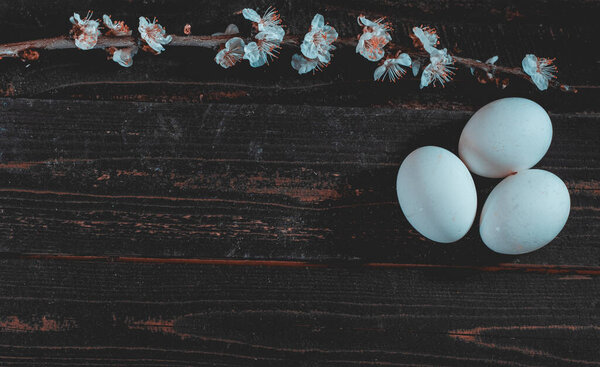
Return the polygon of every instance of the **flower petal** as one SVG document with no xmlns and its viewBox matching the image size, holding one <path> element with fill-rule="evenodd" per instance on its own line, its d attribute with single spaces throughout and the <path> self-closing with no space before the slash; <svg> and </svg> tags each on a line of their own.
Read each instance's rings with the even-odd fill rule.
<svg viewBox="0 0 600 367">
<path fill-rule="evenodd" d="M 522 67 L 525 72 L 531 76 L 537 73 L 537 67 L 538 59 L 535 55 L 531 54 L 528 54 L 523 58 L 522 63 Z"/>
<path fill-rule="evenodd" d="M 386 71 L 387 69 L 385 65 L 386 64 L 379 66 L 375 69 L 373 77 L 374 77 L 374 81 L 380 80 Z"/>
<path fill-rule="evenodd" d="M 420 69 L 421 64 L 418 60 L 414 60 L 412 63 L 412 68 L 413 76 L 417 76 Z"/>
<path fill-rule="evenodd" d="M 322 34 L 326 37 L 325 41 L 327 44 L 331 44 L 337 40 L 338 36 L 338 32 L 333 27 L 329 26 L 324 26 L 322 29 Z"/>
<path fill-rule="evenodd" d="M 268 41 L 275 42 L 280 42 L 284 39 L 285 31 L 281 26 L 270 26 L 268 27 L 264 27 L 262 31 L 256 34 L 255 38 Z"/>
<path fill-rule="evenodd" d="M 409 55 L 405 53 L 401 53 L 396 59 L 398 64 L 405 66 L 407 66 L 407 67 L 411 65 L 412 61 Z"/>
<path fill-rule="evenodd" d="M 298 71 L 299 74 L 305 74 L 314 70 L 318 66 L 318 61 L 314 60 L 310 60 L 298 54 L 294 54 L 292 58 L 291 64 L 294 69 Z"/>
<path fill-rule="evenodd" d="M 239 33 L 239 28 L 234 24 L 229 24 L 225 30 L 224 34 L 226 35 L 237 34 Z"/>
<path fill-rule="evenodd" d="M 492 65 L 496 63 L 499 58 L 498 56 L 494 56 L 490 58 L 484 63 L 491 64 L 492 64 Z"/>
<path fill-rule="evenodd" d="M 310 59 L 315 59 L 318 55 L 318 49 L 314 42 L 312 42 L 312 40 L 309 36 L 309 40 L 305 38 L 302 44 L 301 45 L 301 51 L 304 56 Z"/>
<path fill-rule="evenodd" d="M 424 29 L 420 27 L 415 27 L 412 29 L 414 34 L 419 40 L 423 46 L 424 49 L 430 54 L 435 48 L 434 47 L 437 43 L 438 38 L 436 34 L 428 32 L 428 28 Z"/>
<path fill-rule="evenodd" d="M 543 91 L 547 89 L 549 84 L 549 80 L 545 77 L 542 75 L 538 73 L 535 74 L 530 76 L 533 82 L 538 88 L 538 89 Z"/>
<path fill-rule="evenodd" d="M 78 13 L 74 13 L 74 15 L 69 18 L 70 22 L 74 24 L 82 23 L 80 22 L 82 21 L 79 14 Z"/>
<path fill-rule="evenodd" d="M 146 41 L 148 45 L 149 46 L 155 51 L 160 54 L 161 52 L 165 50 L 165 49 L 162 45 L 151 38 L 150 38 L 146 40 Z"/>
<path fill-rule="evenodd" d="M 425 68 L 422 74 L 420 82 L 420 89 L 422 89 L 430 84 L 434 79 L 433 73 L 432 70 L 432 64 L 428 64 Z"/>
<path fill-rule="evenodd" d="M 257 43 L 256 42 L 252 42 L 247 44 L 244 48 L 244 54 L 243 58 L 248 60 L 252 67 L 259 67 L 263 65 L 267 62 L 267 54 L 261 51 Z"/>
<path fill-rule="evenodd" d="M 250 61 L 256 61 L 259 57 L 259 55 L 260 51 L 256 42 L 251 42 L 247 44 L 246 44 L 244 48 L 244 59 L 246 59 Z"/>
<path fill-rule="evenodd" d="M 357 18 L 359 24 L 365 26 L 369 27 L 374 28 L 380 27 L 380 25 L 368 19 L 364 16 L 363 17 L 362 15 Z"/>
<path fill-rule="evenodd" d="M 113 55 L 112 59 L 120 65 L 124 67 L 131 67 L 133 64 L 133 57 L 137 52 L 137 47 L 133 48 L 131 48 L 119 49 L 114 52 Z"/>
<path fill-rule="evenodd" d="M 259 14 L 254 10 L 252 9 L 246 8 L 242 10 L 242 14 L 244 18 L 251 21 L 256 23 L 260 22 L 261 18 Z"/>
<path fill-rule="evenodd" d="M 113 23 L 110 17 L 106 14 L 104 14 L 103 17 L 103 22 L 108 28 L 113 29 L 114 27 Z"/>
<path fill-rule="evenodd" d="M 80 38 L 75 39 L 75 44 L 79 49 L 84 50 L 88 50 L 92 49 L 95 45 L 96 42 L 91 42 L 90 40 L 83 38 L 80 37 Z"/>
<path fill-rule="evenodd" d="M 328 52 L 322 52 L 324 53 L 319 53 L 317 54 L 317 58 L 320 62 L 324 64 L 328 64 L 331 60 L 331 54 Z"/>
<path fill-rule="evenodd" d="M 321 14 L 316 14 L 313 19 L 311 23 L 312 30 L 321 28 L 325 25 L 324 18 Z"/>
<path fill-rule="evenodd" d="M 258 59 L 251 61 L 249 61 L 250 65 L 250 66 L 255 68 L 260 67 L 266 64 L 268 60 L 267 61 L 267 57 L 265 53 L 260 53 Z"/>
<path fill-rule="evenodd" d="M 245 45 L 244 40 L 238 37 L 235 37 L 230 39 L 226 42 L 225 47 L 216 54 L 215 58 L 215 62 L 224 68 L 228 68 L 236 64 L 240 60 L 244 57 L 244 47 Z"/>
<path fill-rule="evenodd" d="M 238 37 L 233 37 L 226 42 L 225 47 L 227 49 L 233 51 L 239 49 L 242 53 L 244 48 L 245 44 L 244 40 L 242 38 Z"/>
<path fill-rule="evenodd" d="M 138 28 L 142 27 L 146 27 L 149 26 L 150 23 L 149 22 L 145 17 L 141 16 L 139 18 L 139 26 Z"/>
</svg>

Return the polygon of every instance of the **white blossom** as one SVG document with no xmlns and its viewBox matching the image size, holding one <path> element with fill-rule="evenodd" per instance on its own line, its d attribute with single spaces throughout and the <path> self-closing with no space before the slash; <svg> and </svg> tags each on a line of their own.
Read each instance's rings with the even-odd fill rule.
<svg viewBox="0 0 600 367">
<path fill-rule="evenodd" d="M 448 55 L 446 49 L 439 50 L 434 48 L 430 54 L 430 63 L 425 68 L 422 73 L 420 87 L 421 89 L 431 84 L 434 86 L 438 81 L 443 87 L 446 82 L 450 81 L 454 72 L 452 71 L 453 67 L 450 66 L 453 62 L 452 56 Z"/>
<path fill-rule="evenodd" d="M 260 32 L 255 36 L 257 42 L 251 42 L 245 45 L 243 58 L 249 60 L 251 67 L 259 67 L 268 63 L 270 59 L 277 57 L 280 48 L 280 44 L 284 37 L 285 31 L 281 25 L 281 19 L 279 14 L 275 8 L 269 7 L 262 17 L 254 10 L 246 8 L 242 10 L 243 17 L 254 23 Z"/>
<path fill-rule="evenodd" d="M 108 34 L 111 34 L 115 36 L 129 36 L 133 33 L 126 24 L 122 21 L 117 21 L 113 22 L 110 16 L 103 14 L 103 22 L 105 26 L 109 29 Z"/>
<path fill-rule="evenodd" d="M 414 34 L 421 43 L 424 49 L 429 53 L 431 53 L 435 47 L 439 42 L 438 37 L 434 28 L 426 27 L 420 26 L 422 27 L 415 27 L 412 29 Z"/>
<path fill-rule="evenodd" d="M 405 53 L 403 53 L 394 58 L 389 58 L 384 61 L 380 66 L 375 69 L 374 74 L 374 80 L 379 80 L 383 81 L 387 77 L 390 81 L 394 82 L 405 74 L 406 70 L 402 66 L 407 67 L 411 65 L 411 59 L 409 55 Z"/>
<path fill-rule="evenodd" d="M 317 59 L 322 63 L 329 63 L 331 56 L 330 52 L 336 48 L 332 44 L 338 37 L 337 31 L 332 27 L 328 25 L 325 25 L 324 18 L 321 14 L 316 14 L 311 23 L 311 27 L 309 31 L 305 36 L 301 46 L 301 51 L 304 56 L 309 59 Z"/>
<path fill-rule="evenodd" d="M 554 59 L 543 58 L 539 58 L 532 54 L 527 54 L 522 61 L 523 70 L 530 76 L 533 83 L 541 90 L 546 90 L 549 84 L 549 80 L 556 78 L 555 74 L 557 71 L 556 65 L 553 65 Z"/>
<path fill-rule="evenodd" d="M 392 38 L 389 32 L 391 29 L 390 25 L 382 18 L 372 21 L 361 15 L 358 18 L 358 23 L 363 26 L 363 32 L 360 37 L 355 51 L 371 61 L 379 61 L 384 56 L 384 52 L 383 48 L 390 42 Z"/>
<path fill-rule="evenodd" d="M 245 44 L 243 40 L 239 37 L 235 37 L 230 39 L 225 43 L 225 47 L 220 51 L 219 51 L 215 57 L 215 62 L 224 68 L 228 68 L 234 65 L 244 57 L 244 50 Z"/>
<path fill-rule="evenodd" d="M 96 45 L 100 31 L 98 30 L 99 22 L 91 19 L 93 13 L 89 12 L 86 17 L 87 18 L 82 19 L 78 13 L 74 13 L 74 15 L 70 17 L 70 21 L 73 25 L 73 32 L 75 44 L 79 49 L 83 50 L 87 50 L 91 49 Z"/>
<path fill-rule="evenodd" d="M 151 23 L 146 17 L 139 17 L 139 25 L 138 29 L 143 40 L 158 54 L 159 54 L 166 49 L 162 46 L 172 42 L 172 36 L 166 35 L 166 31 L 160 24 L 156 23 L 156 17 Z"/>
<path fill-rule="evenodd" d="M 120 65 L 124 67 L 131 67 L 133 64 L 133 57 L 137 52 L 137 47 L 132 47 L 130 48 L 118 49 L 114 51 L 112 56 L 112 60 L 116 62 Z"/>
<path fill-rule="evenodd" d="M 279 50 L 281 48 L 280 43 L 282 39 L 282 35 L 272 31 L 271 29 L 266 28 L 265 31 L 259 32 L 255 37 L 257 41 L 246 44 L 244 48 L 244 54 L 243 58 L 249 60 L 251 67 L 258 67 L 262 66 L 278 56 Z"/>
<path fill-rule="evenodd" d="M 299 74 L 304 74 L 315 70 L 320 71 L 328 65 L 322 62 L 317 58 L 309 59 L 302 55 L 298 54 L 294 54 L 292 58 L 291 64 L 294 69 L 298 71 Z"/>
<path fill-rule="evenodd" d="M 280 27 L 282 22 L 279 14 L 277 10 L 270 6 L 262 17 L 253 9 L 246 8 L 242 10 L 242 14 L 244 18 L 249 20 L 257 24 L 259 31 L 263 31 L 267 28 L 276 27 Z"/>
<path fill-rule="evenodd" d="M 251 42 L 245 45 L 243 58 L 248 60 L 252 67 L 259 67 L 268 64 L 269 60 L 276 57 L 278 52 L 279 45 L 268 40 L 263 39 L 256 42 Z"/>
</svg>

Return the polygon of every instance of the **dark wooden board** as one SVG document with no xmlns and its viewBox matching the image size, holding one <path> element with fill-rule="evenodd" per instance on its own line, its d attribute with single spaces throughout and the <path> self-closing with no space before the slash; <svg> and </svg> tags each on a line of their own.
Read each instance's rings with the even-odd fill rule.
<svg viewBox="0 0 600 367">
<path fill-rule="evenodd" d="M 600 327 L 599 272 L 592 275 L 427 269 L 323 268 L 130 263 L 54 261 L 0 260 L 0 305 L 0 364 L 37 366 L 94 365 L 185 366 L 191 365 L 265 366 L 598 366 L 599 362 Z"/>
<path fill-rule="evenodd" d="M 223 30 L 229 22 L 238 24 L 242 32 L 250 32 L 250 23 L 234 13 L 245 7 L 264 9 L 273 4 L 280 9 L 289 33 L 301 35 L 306 32 L 313 14 L 320 11 L 339 32 L 341 37 L 354 37 L 361 31 L 356 21 L 357 15 L 386 16 L 395 25 L 394 42 L 408 47 L 411 43 L 409 33 L 414 25 L 427 24 L 438 28 L 443 47 L 448 47 L 452 54 L 484 60 L 498 54 L 502 65 L 519 67 L 525 54 L 530 53 L 545 57 L 556 57 L 561 83 L 579 86 L 579 93 L 573 94 L 553 90 L 541 92 L 525 80 L 513 79 L 508 88 L 501 90 L 492 85 L 479 85 L 467 70 L 459 70 L 454 81 L 445 88 L 418 89 L 419 80 L 408 74 L 400 83 L 391 85 L 371 81 L 375 65 L 356 54 L 353 48 L 343 47 L 336 50 L 332 64 L 322 74 L 298 76 L 290 65 L 291 56 L 299 50 L 289 47 L 284 48 L 279 58 L 268 67 L 253 70 L 246 63 L 225 71 L 213 61 L 216 50 L 173 47 L 157 57 L 143 52 L 136 56 L 133 68 L 125 69 L 110 61 L 103 50 L 43 52 L 39 61 L 31 63 L 5 59 L 0 62 L 0 93 L 7 96 L 62 99 L 207 102 L 357 106 L 390 106 L 473 110 L 494 99 L 510 96 L 522 96 L 537 99 L 554 112 L 598 111 L 600 96 L 600 53 L 595 35 L 600 33 L 596 15 L 600 12 L 600 3 L 595 1 L 480 1 L 476 0 L 423 2 L 405 1 L 226 1 L 216 5 L 211 1 L 147 1 L 143 2 L 89 1 L 42 2 L 26 0 L 19 6 L 10 3 L 0 4 L 0 42 L 7 42 L 64 35 L 70 27 L 68 18 L 74 10 L 83 13 L 92 8 L 99 18 L 103 12 L 111 14 L 117 19 L 124 19 L 135 29 L 139 15 L 157 16 L 168 31 L 181 35 L 185 24 L 190 23 L 194 34 L 209 34 Z"/>
<path fill-rule="evenodd" d="M 480 242 L 477 223 L 466 238 L 454 245 L 439 245 L 423 239 L 405 220 L 396 201 L 395 176 L 402 159 L 412 150 L 422 145 L 439 145 L 456 152 L 459 135 L 471 113 L 463 112 L 296 106 L 232 105 L 205 105 L 21 100 L 3 100 L 0 115 L 2 161 L 0 165 L 1 249 L 8 252 L 158 257 L 277 258 L 285 259 L 381 261 L 429 263 L 480 263 L 506 261 L 559 264 L 598 265 L 600 148 L 590 137 L 600 135 L 599 115 L 552 115 L 555 136 L 550 150 L 538 167 L 552 171 L 565 180 L 572 195 L 572 212 L 567 227 L 552 245 L 531 254 L 514 258 L 496 256 Z M 477 179 L 480 206 L 498 180 Z"/>
<path fill-rule="evenodd" d="M 513 80 L 505 90 L 477 83 L 467 70 L 461 70 L 446 88 L 418 89 L 418 79 L 408 75 L 397 84 L 374 83 L 371 76 L 375 67 L 346 46 L 335 51 L 333 63 L 321 74 L 297 76 L 288 63 L 296 49 L 287 46 L 269 68 L 253 69 L 245 65 L 224 71 L 212 61 L 217 50 L 168 47 L 160 57 L 141 52 L 130 69 L 120 68 L 100 50 L 41 52 L 40 61 L 0 60 L 0 97 L 0 135 L 0 366 L 600 366 L 600 145 L 600 52 L 598 46 L 600 2 L 585 0 L 438 0 L 434 1 L 280 0 L 148 0 L 140 1 L 90 0 L 0 2 L 0 43 L 66 35 L 72 11 L 110 14 L 136 28 L 138 16 L 157 17 L 170 33 L 180 34 L 188 22 L 194 34 L 212 34 L 235 22 L 245 34 L 251 25 L 235 12 L 247 6 L 261 11 L 273 4 L 279 8 L 289 33 L 302 35 L 317 11 L 346 38 L 360 33 L 356 15 L 387 16 L 394 25 L 393 41 L 408 48 L 411 26 L 423 24 L 438 27 L 442 44 L 455 55 L 483 59 L 499 54 L 501 65 L 519 66 L 525 53 L 556 58 L 561 82 L 579 87 L 578 94 L 538 90 L 526 80 Z M 538 167 L 556 173 L 568 185 L 573 205 L 568 224 L 555 241 L 537 252 L 516 257 L 495 255 L 479 239 L 477 222 L 463 240 L 447 246 L 428 242 L 408 225 L 396 202 L 395 175 L 404 156 L 421 145 L 438 145 L 455 152 L 461 129 L 474 110 L 495 99 L 511 96 L 531 98 L 550 111 L 554 129 L 553 145 Z M 480 206 L 498 180 L 475 178 Z"/>
</svg>

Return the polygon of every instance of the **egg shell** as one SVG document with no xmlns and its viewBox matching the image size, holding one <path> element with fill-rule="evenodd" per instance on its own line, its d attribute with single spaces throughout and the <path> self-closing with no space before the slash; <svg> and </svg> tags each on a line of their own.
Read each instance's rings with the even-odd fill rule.
<svg viewBox="0 0 600 367">
<path fill-rule="evenodd" d="M 522 98 L 504 98 L 490 103 L 478 110 L 469 120 L 463 130 L 459 142 L 459 155 L 471 172 L 484 177 L 495 178 L 501 178 L 532 167 L 541 160 L 549 148 L 552 138 L 552 124 L 547 112 L 538 104 L 530 100 Z"/>
<path fill-rule="evenodd" d="M 566 186 L 560 178 L 549 172 L 537 169 L 532 169 L 519 172 L 502 180 L 490 193 L 483 207 L 480 219 L 480 232 L 483 242 L 493 251 L 504 254 L 523 254 L 539 249 L 553 240 L 563 228 L 567 220 L 570 210 L 570 196 Z"/>
<path fill-rule="evenodd" d="M 477 206 L 477 198 L 475 186 L 471 175 L 466 167 L 458 157 L 445 149 L 433 146 L 426 146 L 418 149 L 409 154 L 402 163 L 398 172 L 397 181 L 397 194 L 402 211 L 411 225 L 424 236 L 434 241 L 445 243 L 455 242 L 464 236 L 471 227 L 475 217 Z"/>
</svg>

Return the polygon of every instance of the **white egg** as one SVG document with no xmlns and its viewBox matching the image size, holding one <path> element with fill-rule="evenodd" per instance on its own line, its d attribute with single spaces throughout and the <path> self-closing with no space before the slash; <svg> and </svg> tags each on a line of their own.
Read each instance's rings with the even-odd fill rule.
<svg viewBox="0 0 600 367">
<path fill-rule="evenodd" d="M 552 137 L 552 124 L 546 111 L 538 104 L 530 100 L 522 98 L 504 98 L 490 103 L 478 110 L 470 119 L 462 131 L 459 143 L 459 155 L 471 172 L 484 177 L 499 178 L 530 168 L 540 161 L 547 151 L 550 145 Z"/>
<path fill-rule="evenodd" d="M 523 254 L 539 249 L 553 240 L 563 228 L 567 220 L 570 210 L 570 199 L 568 189 L 560 178 L 549 172 L 542 170 L 533 169 L 520 172 L 504 179 L 492 190 L 483 207 L 480 220 L 480 232 L 483 242 L 493 251 L 504 254 Z"/>
<path fill-rule="evenodd" d="M 434 241 L 448 243 L 456 241 L 463 237 L 472 225 L 475 217 L 477 206 L 477 198 L 475 186 L 471 175 L 466 167 L 458 157 L 445 149 L 433 146 L 426 146 L 418 149 L 409 154 L 401 164 L 397 178 L 397 194 L 402 211 L 411 225 L 424 236 Z"/>
</svg>

